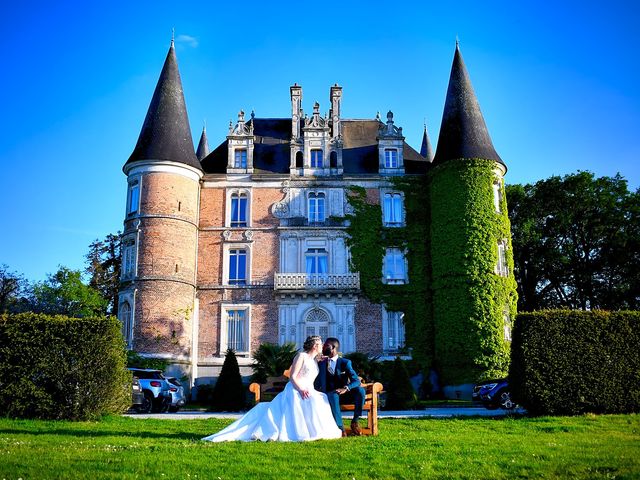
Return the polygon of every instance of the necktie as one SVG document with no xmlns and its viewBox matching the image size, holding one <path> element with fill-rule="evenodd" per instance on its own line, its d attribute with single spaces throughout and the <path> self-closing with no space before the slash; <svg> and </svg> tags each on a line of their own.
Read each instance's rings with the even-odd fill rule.
<svg viewBox="0 0 640 480">
<path fill-rule="evenodd" d="M 334 362 L 333 360 L 329 360 L 328 370 L 331 375 L 333 375 L 335 370 Z"/>
</svg>

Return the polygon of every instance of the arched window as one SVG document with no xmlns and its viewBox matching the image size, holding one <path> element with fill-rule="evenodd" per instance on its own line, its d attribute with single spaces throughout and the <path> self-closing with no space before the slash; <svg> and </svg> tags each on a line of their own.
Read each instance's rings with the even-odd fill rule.
<svg viewBox="0 0 640 480">
<path fill-rule="evenodd" d="M 303 168 L 303 154 L 301 151 L 297 151 L 299 152 L 296 152 L 296 159 L 295 164 L 296 168 Z"/>
<path fill-rule="evenodd" d="M 323 310 L 319 308 L 313 308 L 307 315 L 305 321 L 305 332 L 307 336 L 318 335 L 324 339 L 329 335 L 329 315 Z"/>
<path fill-rule="evenodd" d="M 332 151 L 330 155 L 330 167 L 333 168 L 337 168 L 337 152 L 333 151 Z"/>
</svg>

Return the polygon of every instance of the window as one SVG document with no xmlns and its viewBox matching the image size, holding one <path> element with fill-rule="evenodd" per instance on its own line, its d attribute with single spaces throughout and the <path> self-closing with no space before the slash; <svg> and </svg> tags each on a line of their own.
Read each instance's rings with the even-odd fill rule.
<svg viewBox="0 0 640 480">
<path fill-rule="evenodd" d="M 394 248 L 386 249 L 386 253 L 384 258 L 383 273 L 383 282 L 389 284 L 403 284 L 407 282 L 406 265 L 404 254 L 400 249 Z"/>
<path fill-rule="evenodd" d="M 231 212 L 230 227 L 247 227 L 247 205 L 248 199 L 246 193 L 233 193 L 231 196 Z"/>
<path fill-rule="evenodd" d="M 229 252 L 229 278 L 228 285 L 246 285 L 247 281 L 247 251 L 243 249 L 231 249 Z"/>
<path fill-rule="evenodd" d="M 311 167 L 314 168 L 322 168 L 323 166 L 323 151 L 319 149 L 315 149 L 311 150 Z"/>
<path fill-rule="evenodd" d="M 246 169 L 247 167 L 247 150 L 245 149 L 236 149 L 234 153 L 234 168 L 241 168 Z"/>
<path fill-rule="evenodd" d="M 246 352 L 249 350 L 248 343 L 248 330 L 246 310 L 242 309 L 227 310 L 227 333 L 226 337 L 227 343 L 226 347 L 232 349 L 237 352 Z"/>
<path fill-rule="evenodd" d="M 398 226 L 402 225 L 403 221 L 402 215 L 403 211 L 403 199 L 401 194 L 397 193 L 385 193 L 383 201 L 384 224 L 388 226 Z"/>
<path fill-rule="evenodd" d="M 385 310 L 383 317 L 384 324 L 383 325 L 383 347 L 385 351 L 396 351 L 404 347 L 405 343 L 404 313 L 400 312 L 389 312 Z"/>
<path fill-rule="evenodd" d="M 135 238 L 130 237 L 123 239 L 122 260 L 122 270 L 121 277 L 124 279 L 128 279 L 136 276 L 136 245 Z"/>
<path fill-rule="evenodd" d="M 384 154 L 385 152 L 385 168 L 398 168 L 398 151 L 395 149 L 385 149 Z"/>
<path fill-rule="evenodd" d="M 511 326 L 511 321 L 510 316 L 508 311 L 504 311 L 506 312 L 503 312 L 504 326 L 504 340 L 510 342 L 512 341 Z"/>
<path fill-rule="evenodd" d="M 322 193 L 310 193 L 308 203 L 309 207 L 308 212 L 308 217 L 309 223 L 323 223 L 325 220 L 325 195 Z"/>
<path fill-rule="evenodd" d="M 323 249 L 313 248 L 312 249 L 308 249 L 305 255 L 306 267 L 306 273 L 310 275 L 326 275 L 328 272 L 328 258 L 327 251 Z"/>
<path fill-rule="evenodd" d="M 139 183 L 137 179 L 129 184 L 129 200 L 127 208 L 127 213 L 132 214 L 138 212 L 139 206 Z"/>
<path fill-rule="evenodd" d="M 122 330 L 123 336 L 128 345 L 130 343 L 131 321 L 131 307 L 129 302 L 125 301 L 120 304 L 119 311 L 119 318 L 122 323 Z"/>
<path fill-rule="evenodd" d="M 496 272 L 497 274 L 505 277 L 509 275 L 506 257 L 506 242 L 507 241 L 503 240 L 498 243 L 498 259 L 496 267 Z"/>
<path fill-rule="evenodd" d="M 499 179 L 496 179 L 493 184 L 493 193 L 494 205 L 496 212 L 497 213 L 501 213 L 501 208 L 502 194 L 501 183 Z"/>
</svg>

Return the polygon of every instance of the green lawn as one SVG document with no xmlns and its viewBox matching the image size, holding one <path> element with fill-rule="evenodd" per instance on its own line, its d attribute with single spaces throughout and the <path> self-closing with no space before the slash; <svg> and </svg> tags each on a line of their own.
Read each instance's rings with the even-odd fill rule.
<svg viewBox="0 0 640 480">
<path fill-rule="evenodd" d="M 228 424 L 230 420 L 164 420 L 111 417 L 99 422 L 64 422 L 0 420 L 0 479 L 88 478 L 221 479 L 285 479 L 450 478 L 505 479 L 528 478 L 614 478 L 619 479 L 640 478 L 640 415 L 488 419 L 484 418 L 380 420 L 380 436 L 294 444 L 274 443 L 231 443 L 215 444 L 200 441 L 201 437 L 216 431 Z"/>
</svg>

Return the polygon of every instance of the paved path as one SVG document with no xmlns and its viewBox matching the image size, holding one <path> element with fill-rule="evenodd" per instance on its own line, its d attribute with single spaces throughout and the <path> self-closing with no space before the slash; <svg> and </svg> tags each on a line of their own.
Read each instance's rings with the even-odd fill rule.
<svg viewBox="0 0 640 480">
<path fill-rule="evenodd" d="M 378 418 L 422 418 L 426 417 L 435 418 L 448 418 L 460 416 L 502 417 L 510 413 L 500 409 L 496 410 L 488 410 L 482 407 L 443 407 L 439 408 L 430 408 L 423 410 L 397 411 L 379 411 Z M 158 419 L 185 420 L 216 418 L 231 419 L 237 419 L 243 415 L 240 413 L 218 413 L 194 411 L 181 411 L 176 413 L 150 414 L 125 414 L 125 416 L 141 419 L 154 418 Z M 521 409 L 517 409 L 511 413 L 523 414 L 525 411 Z M 352 418 L 347 413 L 344 418 Z"/>
</svg>

